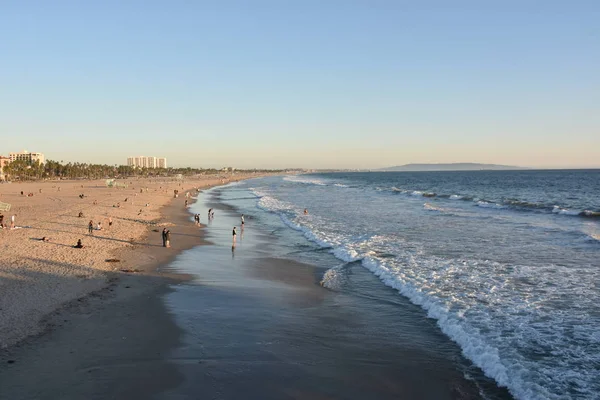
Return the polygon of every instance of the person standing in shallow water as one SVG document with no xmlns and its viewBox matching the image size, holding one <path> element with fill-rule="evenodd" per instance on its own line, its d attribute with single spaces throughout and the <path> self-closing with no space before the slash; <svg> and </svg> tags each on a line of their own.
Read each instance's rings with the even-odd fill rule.
<svg viewBox="0 0 600 400">
<path fill-rule="evenodd" d="M 237 234 L 235 225 L 233 228 L 232 235 L 234 244 L 235 243 Z"/>
<path fill-rule="evenodd" d="M 162 235 L 162 239 L 163 247 L 166 247 L 166 235 L 167 229 L 165 228 L 163 228 Z"/>
<path fill-rule="evenodd" d="M 165 237 L 166 247 L 169 248 L 170 246 L 170 230 L 166 230 Z"/>
</svg>

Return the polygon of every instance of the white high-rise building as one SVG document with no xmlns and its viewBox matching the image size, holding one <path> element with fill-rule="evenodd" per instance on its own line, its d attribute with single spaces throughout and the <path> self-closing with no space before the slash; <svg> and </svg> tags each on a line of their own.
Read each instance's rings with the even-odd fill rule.
<svg viewBox="0 0 600 400">
<path fill-rule="evenodd" d="M 127 157 L 127 165 L 136 168 L 148 168 L 152 169 L 159 168 L 166 168 L 167 166 L 166 158 L 162 158 L 142 156 L 135 157 Z"/>
<path fill-rule="evenodd" d="M 157 168 L 157 158 L 155 157 L 146 157 L 147 167 L 148 168 Z"/>
</svg>

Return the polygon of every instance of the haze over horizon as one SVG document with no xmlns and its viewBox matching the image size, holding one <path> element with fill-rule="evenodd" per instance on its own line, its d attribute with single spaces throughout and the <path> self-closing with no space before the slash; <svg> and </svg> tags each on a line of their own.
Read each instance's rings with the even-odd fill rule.
<svg viewBox="0 0 600 400">
<path fill-rule="evenodd" d="M 412 163 L 456 163 L 469 162 L 543 168 L 600 168 L 600 3 L 590 1 L 531 3 L 511 1 L 496 5 L 464 0 L 451 4 L 437 0 L 421 5 L 387 1 L 378 2 L 312 1 L 292 3 L 272 1 L 212 3 L 173 1 L 48 2 L 43 1 L 4 1 L 0 18 L 2 64 L 0 68 L 0 154 L 26 149 L 45 153 L 47 159 L 124 165 L 127 157 L 141 155 L 167 157 L 170 166 L 261 168 L 325 168 L 374 169 Z"/>
</svg>

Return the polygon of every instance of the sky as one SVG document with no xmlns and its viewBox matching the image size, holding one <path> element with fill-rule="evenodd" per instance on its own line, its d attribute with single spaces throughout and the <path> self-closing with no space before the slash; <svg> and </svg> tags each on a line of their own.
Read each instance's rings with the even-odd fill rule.
<svg viewBox="0 0 600 400">
<path fill-rule="evenodd" d="M 546 168 L 600 167 L 600 1 L 434 1 L 274 0 L 212 1 L 152 0 L 54 1 L 0 0 L 0 155 L 25 149 L 45 153 L 47 159 L 124 165 L 128 156 L 144 155 L 168 158 L 170 166 L 260 168 L 375 168 L 412 163 L 480 162 Z"/>
</svg>

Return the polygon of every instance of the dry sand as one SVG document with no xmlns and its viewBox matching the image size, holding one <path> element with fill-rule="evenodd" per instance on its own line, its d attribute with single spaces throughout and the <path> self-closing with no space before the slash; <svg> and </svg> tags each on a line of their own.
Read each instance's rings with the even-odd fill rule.
<svg viewBox="0 0 600 400">
<path fill-rule="evenodd" d="M 159 261 L 165 260 L 184 248 L 192 246 L 191 238 L 179 238 L 173 233 L 171 249 L 163 249 L 159 232 L 164 225 L 176 232 L 174 221 L 161 215 L 162 207 L 174 201 L 184 210 L 185 191 L 208 187 L 228 182 L 220 177 L 208 176 L 178 181 L 171 179 L 133 179 L 120 181 L 127 184 L 128 188 L 107 188 L 103 181 L 61 181 L 0 184 L 0 201 L 12 204 L 11 211 L 3 212 L 5 225 L 10 226 L 10 216 L 15 215 L 16 229 L 0 229 L 0 349 L 6 348 L 28 336 L 42 331 L 45 327 L 44 318 L 68 303 L 104 288 L 127 270 L 151 274 Z M 87 227 L 89 220 L 102 222 L 103 230 L 94 230 L 93 235 L 88 234 Z M 73 248 L 79 238 L 85 244 L 83 249 Z M 235 175 L 231 180 L 249 178 L 243 175 Z M 173 195 L 174 188 L 181 193 L 176 200 Z M 186 214 L 181 212 L 179 224 L 186 219 Z M 110 217 L 113 222 L 112 227 L 107 223 Z M 39 240 L 44 237 L 50 238 L 47 242 Z M 116 258 L 121 262 L 106 262 Z M 81 218 L 77 216 L 81 212 L 85 215 Z"/>
</svg>

